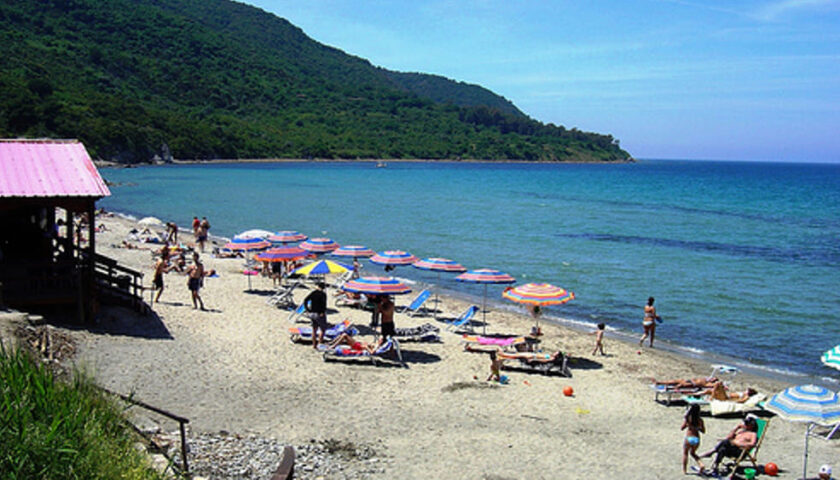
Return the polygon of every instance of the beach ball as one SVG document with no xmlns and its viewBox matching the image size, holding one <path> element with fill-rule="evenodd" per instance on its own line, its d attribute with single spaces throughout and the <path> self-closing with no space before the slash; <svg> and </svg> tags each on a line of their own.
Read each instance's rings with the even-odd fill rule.
<svg viewBox="0 0 840 480">
<path fill-rule="evenodd" d="M 764 465 L 764 473 L 771 476 L 776 476 L 778 473 L 778 467 L 775 463 L 769 462 Z"/>
<path fill-rule="evenodd" d="M 567 386 L 563 388 L 563 394 L 568 397 L 572 396 L 574 392 L 573 388 L 571 386 Z"/>
</svg>

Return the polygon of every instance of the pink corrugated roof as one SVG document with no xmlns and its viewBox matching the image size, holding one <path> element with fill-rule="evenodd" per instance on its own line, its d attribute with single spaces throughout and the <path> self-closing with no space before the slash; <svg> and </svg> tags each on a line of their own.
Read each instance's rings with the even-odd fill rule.
<svg viewBox="0 0 840 480">
<path fill-rule="evenodd" d="M 91 159 L 83 144 L 76 140 L 32 140 L 16 139 L 14 140 L 0 140 L 0 197 L 53 197 L 57 196 L 88 197 L 98 197 L 109 196 L 110 192 Z"/>
</svg>

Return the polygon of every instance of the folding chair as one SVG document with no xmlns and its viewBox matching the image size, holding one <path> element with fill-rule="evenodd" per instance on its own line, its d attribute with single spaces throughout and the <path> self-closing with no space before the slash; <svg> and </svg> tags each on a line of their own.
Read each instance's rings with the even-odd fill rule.
<svg viewBox="0 0 840 480">
<path fill-rule="evenodd" d="M 402 310 L 407 314 L 412 317 L 419 314 L 420 308 L 426 313 L 426 308 L 423 306 L 426 301 L 431 295 L 431 291 L 427 289 L 420 292 L 416 298 L 406 307 Z"/>
<path fill-rule="evenodd" d="M 304 303 L 301 303 L 298 307 L 291 312 L 288 318 L 289 322 L 296 322 L 299 318 L 303 316 L 306 310 L 306 307 Z"/>
<path fill-rule="evenodd" d="M 753 467 L 757 467 L 757 454 L 765 436 L 765 434 L 769 425 L 769 419 L 762 419 L 757 417 L 755 418 L 756 424 L 756 433 L 757 439 L 756 444 L 754 447 L 747 449 L 743 449 L 740 455 L 736 459 L 732 468 L 730 479 L 733 478 L 740 464 L 743 460 L 748 459 L 752 463 Z"/>
<path fill-rule="evenodd" d="M 479 311 L 479 307 L 473 305 L 468 308 L 463 314 L 452 321 L 448 323 L 446 330 L 457 330 L 463 327 L 471 332 L 473 331 L 471 324 L 471 320 L 474 315 Z"/>
</svg>

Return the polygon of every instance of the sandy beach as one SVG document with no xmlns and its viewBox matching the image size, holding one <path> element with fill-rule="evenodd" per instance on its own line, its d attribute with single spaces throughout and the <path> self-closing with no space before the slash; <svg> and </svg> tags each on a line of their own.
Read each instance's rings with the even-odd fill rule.
<svg viewBox="0 0 840 480">
<path fill-rule="evenodd" d="M 326 362 L 310 347 L 289 342 L 289 313 L 265 303 L 273 289 L 270 278 L 252 277 L 252 291 L 246 292 L 249 280 L 242 274 L 243 260 L 215 258 L 208 253 L 202 257 L 207 269 L 215 269 L 220 277 L 207 279 L 201 293 L 208 311 L 194 310 L 184 276 L 173 272 L 166 275 L 166 288 L 151 317 L 114 307 L 103 309 L 97 329 L 73 331 L 78 343 L 77 364 L 91 372 L 101 385 L 189 418 L 193 434 L 218 431 L 274 437 L 291 443 L 330 438 L 370 447 L 387 460 L 380 471 L 367 474 L 365 478 L 431 478 L 520 479 L 589 478 L 664 479 L 681 478 L 683 405 L 665 406 L 654 402 L 650 378 L 689 378 L 709 375 L 711 366 L 669 353 L 620 341 L 608 334 L 605 343 L 607 356 L 592 356 L 593 335 L 545 324 L 541 347 L 546 351 L 562 350 L 578 360 L 571 362 L 572 379 L 505 371 L 510 380 L 506 386 L 482 381 L 490 372 L 488 355 L 465 352 L 460 335 L 443 331 L 444 324 L 427 316 L 412 317 L 397 313 L 398 328 L 430 322 L 441 326 L 443 343 L 403 343 L 402 352 L 408 368 Z M 759 456 L 759 463 L 774 462 L 781 468 L 780 478 L 798 478 L 801 474 L 805 426 L 773 417 Z M 146 274 L 143 284 L 150 286 L 153 261 L 150 251 L 118 248 L 134 223 L 118 217 L 99 217 L 108 229 L 97 236 L 98 251 Z M 526 334 L 532 324 L 527 316 L 495 311 L 487 315 L 489 333 Z M 705 417 L 707 430 L 699 450 L 709 449 L 738 422 L 737 418 Z M 809 472 L 838 458 L 837 441 L 811 440 Z M 732 379 L 732 389 L 754 387 L 769 396 L 789 385 L 772 379 L 741 374 Z M 346 319 L 366 327 L 370 313 L 346 307 L 329 311 L 330 323 Z M 450 318 L 463 312 L 468 304 L 443 296 L 440 318 Z M 311 289 L 308 285 L 295 291 L 298 303 Z M 414 294 L 396 298 L 398 307 L 410 302 Z M 561 394 L 566 385 L 575 389 L 571 398 Z M 329 306 L 333 306 L 334 290 L 328 290 Z"/>
</svg>

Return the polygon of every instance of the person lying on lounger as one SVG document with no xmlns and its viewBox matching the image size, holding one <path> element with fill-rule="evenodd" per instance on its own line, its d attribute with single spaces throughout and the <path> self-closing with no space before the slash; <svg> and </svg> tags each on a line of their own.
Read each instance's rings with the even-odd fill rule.
<svg viewBox="0 0 840 480">
<path fill-rule="evenodd" d="M 328 344 L 328 348 L 332 350 L 341 345 L 348 345 L 352 351 L 367 352 L 373 354 L 381 344 L 384 337 L 377 344 L 371 344 L 359 341 L 347 333 L 343 333 L 334 340 Z"/>
<path fill-rule="evenodd" d="M 709 388 L 700 393 L 700 395 L 709 395 L 711 399 L 726 401 L 733 401 L 737 403 L 745 403 L 749 398 L 758 392 L 752 388 L 748 388 L 742 392 L 728 392 L 725 386 L 720 381 Z"/>
<path fill-rule="evenodd" d="M 691 379 L 660 380 L 652 379 L 653 383 L 657 385 L 662 385 L 679 389 L 706 388 L 713 388 L 715 384 L 720 383 L 719 379 L 713 376 L 709 377 L 703 377 Z"/>
<path fill-rule="evenodd" d="M 519 359 L 531 363 L 549 363 L 553 362 L 559 358 L 562 358 L 562 352 L 559 350 L 553 353 L 519 352 L 505 352 L 500 349 L 496 354 L 500 359 Z"/>
</svg>

